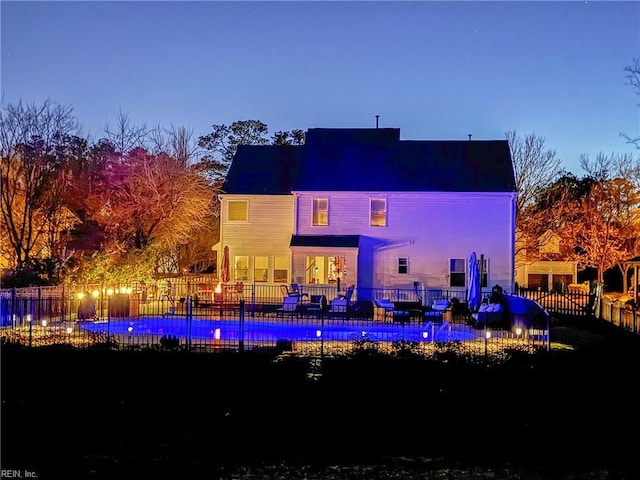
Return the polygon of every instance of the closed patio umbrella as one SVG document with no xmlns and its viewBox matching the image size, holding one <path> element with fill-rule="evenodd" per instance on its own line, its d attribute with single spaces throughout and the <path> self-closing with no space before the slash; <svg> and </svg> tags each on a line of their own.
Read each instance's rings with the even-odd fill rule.
<svg viewBox="0 0 640 480">
<path fill-rule="evenodd" d="M 472 252 L 468 260 L 468 277 L 467 281 L 468 295 L 468 306 L 471 311 L 477 311 L 480 305 L 481 301 L 480 276 L 479 264 L 478 263 L 476 253 Z"/>
<path fill-rule="evenodd" d="M 225 246 L 223 250 L 223 255 L 221 265 L 221 280 L 223 284 L 229 283 L 230 279 L 230 268 L 229 247 Z"/>
</svg>

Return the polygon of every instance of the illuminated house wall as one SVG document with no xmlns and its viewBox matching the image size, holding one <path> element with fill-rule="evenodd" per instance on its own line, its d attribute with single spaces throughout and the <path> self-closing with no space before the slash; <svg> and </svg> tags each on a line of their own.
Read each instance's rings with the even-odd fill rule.
<svg viewBox="0 0 640 480">
<path fill-rule="evenodd" d="M 400 141 L 400 129 L 309 129 L 305 146 L 292 147 L 258 146 L 239 148 L 223 188 L 225 201 L 244 198 L 250 203 L 249 216 L 242 225 L 221 217 L 221 245 L 229 244 L 231 252 L 251 256 L 289 252 L 291 260 L 291 281 L 305 283 L 309 280 L 310 259 L 340 258 L 346 265 L 344 283 L 364 288 L 412 288 L 416 280 L 428 288 L 452 288 L 451 259 L 467 259 L 473 250 L 487 260 L 489 287 L 498 284 L 510 291 L 514 285 L 515 185 L 507 141 Z"/>
</svg>

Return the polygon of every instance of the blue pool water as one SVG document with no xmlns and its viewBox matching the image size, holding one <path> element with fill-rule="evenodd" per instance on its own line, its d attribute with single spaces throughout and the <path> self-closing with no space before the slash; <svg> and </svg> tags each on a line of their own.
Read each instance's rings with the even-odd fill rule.
<svg viewBox="0 0 640 480">
<path fill-rule="evenodd" d="M 365 340 L 391 342 L 400 340 L 424 342 L 439 341 L 464 341 L 474 339 L 475 333 L 452 329 L 447 325 L 406 325 L 374 323 L 344 323 L 336 324 L 326 323 L 322 325 L 246 320 L 243 324 L 243 340 L 247 342 L 275 342 L 280 339 L 299 341 L 342 341 Z M 196 339 L 205 339 L 225 341 L 239 341 L 241 334 L 239 320 L 190 320 L 177 317 L 172 319 L 148 318 L 141 318 L 133 320 L 112 320 L 108 323 L 81 323 L 81 329 L 97 332 L 108 332 L 112 335 L 132 335 L 136 336 L 149 335 L 168 335 Z"/>
</svg>

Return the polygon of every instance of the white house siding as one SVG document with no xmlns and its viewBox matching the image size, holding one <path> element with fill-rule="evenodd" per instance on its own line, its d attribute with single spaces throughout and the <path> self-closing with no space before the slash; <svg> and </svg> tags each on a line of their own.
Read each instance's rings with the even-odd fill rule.
<svg viewBox="0 0 640 480">
<path fill-rule="evenodd" d="M 449 258 L 468 258 L 472 251 L 487 258 L 489 263 L 489 287 L 498 284 L 510 292 L 513 288 L 514 274 L 514 214 L 515 194 L 511 193 L 369 192 L 294 192 L 297 199 L 297 219 L 295 230 L 298 235 L 363 235 L 358 260 L 372 259 L 373 269 L 359 264 L 359 272 L 373 271 L 371 278 L 358 278 L 358 286 L 366 288 L 412 288 L 415 281 L 430 289 L 449 289 Z M 369 225 L 369 198 L 387 198 L 387 227 L 373 227 Z M 324 227 L 312 226 L 312 198 L 329 198 L 329 225 Z M 409 273 L 404 275 L 397 274 L 397 261 L 399 257 L 409 258 Z"/>
<path fill-rule="evenodd" d="M 221 220 L 220 249 L 229 246 L 231 269 L 231 279 L 234 279 L 233 264 L 233 258 L 237 255 L 244 255 L 249 256 L 249 282 L 253 282 L 254 256 L 269 256 L 269 283 L 273 281 L 274 256 L 285 256 L 290 258 L 290 241 L 293 230 L 294 206 L 294 199 L 292 195 L 236 195 L 226 194 L 221 196 Z M 248 201 L 248 222 L 229 222 L 227 217 L 228 211 L 227 206 L 228 200 L 239 201 Z"/>
</svg>

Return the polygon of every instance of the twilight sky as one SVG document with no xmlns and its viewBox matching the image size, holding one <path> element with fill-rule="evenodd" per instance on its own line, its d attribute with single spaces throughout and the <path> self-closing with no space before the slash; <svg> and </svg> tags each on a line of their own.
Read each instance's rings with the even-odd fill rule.
<svg viewBox="0 0 640 480">
<path fill-rule="evenodd" d="M 624 67 L 640 56 L 640 2 L 579 1 L 565 2 L 478 1 L 450 2 L 304 1 L 262 2 L 182 1 L 38 2 L 1 0 L 1 90 L 3 103 L 55 101 L 73 107 L 87 137 L 100 138 L 108 121 L 112 126 L 121 110 L 136 124 L 188 127 L 196 137 L 210 132 L 211 125 L 249 119 L 262 120 L 271 131 L 331 127 L 357 128 L 375 127 L 375 115 L 380 115 L 379 126 L 400 128 L 401 140 L 423 140 L 474 139 L 502 139 L 506 130 L 544 135 L 548 147 L 556 149 L 566 169 L 582 176 L 578 161 L 580 154 L 636 152 L 620 136 L 620 132 L 640 137 L 640 99 L 625 81 Z"/>
</svg>

